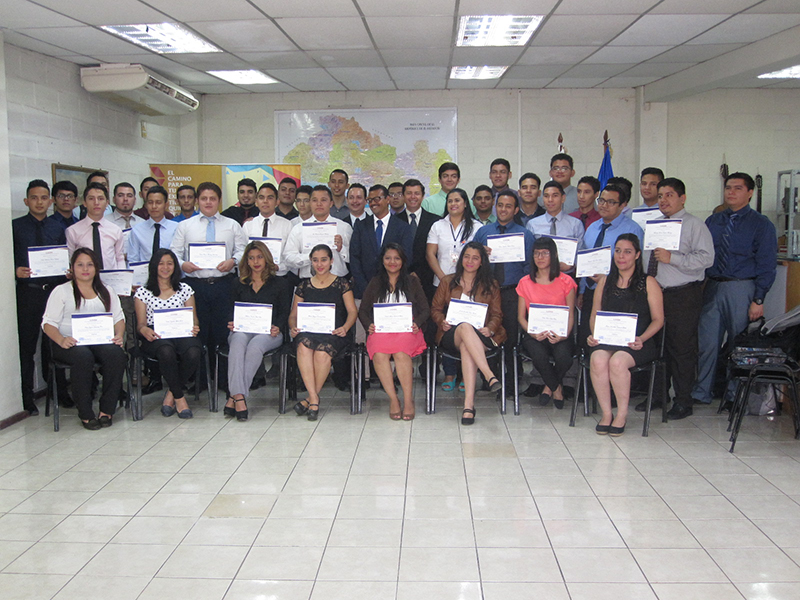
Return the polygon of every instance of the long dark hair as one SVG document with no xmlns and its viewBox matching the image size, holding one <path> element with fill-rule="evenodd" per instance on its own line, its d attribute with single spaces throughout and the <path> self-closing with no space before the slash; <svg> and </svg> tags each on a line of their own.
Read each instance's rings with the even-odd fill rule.
<svg viewBox="0 0 800 600">
<path fill-rule="evenodd" d="M 470 199 L 466 191 L 460 188 L 455 188 L 447 193 L 444 211 L 442 217 L 443 218 L 449 217 L 449 212 L 447 208 L 447 199 L 451 194 L 456 193 L 461 197 L 465 205 L 465 209 L 462 217 L 464 225 L 462 229 L 461 241 L 462 243 L 471 236 L 472 232 L 475 227 L 475 218 L 472 212 L 471 203 Z"/>
<path fill-rule="evenodd" d="M 451 291 L 457 287 L 464 273 L 463 262 L 463 258 L 466 250 L 473 249 L 479 252 L 481 259 L 481 264 L 476 273 L 475 280 L 472 290 L 472 297 L 474 298 L 479 288 L 487 295 L 491 293 L 498 284 L 492 273 L 489 263 L 489 259 L 483 244 L 473 241 L 466 244 L 462 250 L 456 266 L 456 270 L 450 283 Z"/>
<path fill-rule="evenodd" d="M 376 277 L 380 285 L 378 296 L 379 302 L 385 302 L 390 301 L 392 293 L 397 297 L 402 293 L 406 298 L 410 297 L 408 291 L 410 286 L 409 279 L 410 275 L 407 266 L 408 262 L 407 257 L 403 248 L 400 244 L 392 242 L 384 245 L 380 253 L 378 261 L 378 267 Z M 394 290 L 392 291 L 388 273 L 383 262 L 384 258 L 388 250 L 393 250 L 397 252 L 401 260 L 402 264 Z"/>
<path fill-rule="evenodd" d="M 639 239 L 635 234 L 629 233 L 623 233 L 618 236 L 614 245 L 616 250 L 616 245 L 621 241 L 628 241 L 633 245 L 634 251 L 640 255 L 636 260 L 633 273 L 630 279 L 627 289 L 632 290 L 640 289 L 645 285 L 647 276 L 644 270 Z M 612 260 L 609 274 L 606 280 L 603 292 L 603 301 L 605 302 L 612 290 L 617 290 L 620 275 L 619 270 L 612 256 Z"/>
<path fill-rule="evenodd" d="M 100 277 L 100 271 L 98 268 L 99 260 L 93 250 L 85 247 L 81 247 L 76 249 L 71 258 L 70 263 L 70 269 L 74 274 L 74 266 L 79 256 L 84 255 L 88 256 L 92 262 L 95 268 L 95 274 L 92 283 L 92 289 L 100 299 L 107 313 L 110 309 L 110 294 Z M 78 287 L 76 279 L 73 274 L 72 285 L 74 298 L 76 307 L 79 308 L 85 299 Z"/>
<path fill-rule="evenodd" d="M 549 281 L 553 281 L 560 275 L 560 264 L 557 246 L 552 238 L 545 236 L 541 236 L 535 240 L 533 247 L 534 252 L 539 249 L 548 250 L 550 254 Z M 533 255 L 531 257 L 530 278 L 535 284 L 538 270 Z"/>
<path fill-rule="evenodd" d="M 177 257 L 169 248 L 159 248 L 153 255 L 148 265 L 148 278 L 145 287 L 148 290 L 155 296 L 159 296 L 161 292 L 158 280 L 158 266 L 161 260 L 165 256 L 169 256 L 173 262 L 173 271 L 170 277 L 170 287 L 175 291 L 179 290 L 182 273 L 178 261 Z"/>
</svg>

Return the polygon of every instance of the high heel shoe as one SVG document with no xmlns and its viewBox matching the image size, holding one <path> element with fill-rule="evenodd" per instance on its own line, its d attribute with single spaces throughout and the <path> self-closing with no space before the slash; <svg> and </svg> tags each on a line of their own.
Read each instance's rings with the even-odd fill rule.
<svg viewBox="0 0 800 600">
<path fill-rule="evenodd" d="M 488 383 L 490 392 L 496 392 L 502 388 L 502 384 L 501 383 L 497 377 L 493 376 L 489 381 Z"/>
<path fill-rule="evenodd" d="M 318 419 L 319 409 L 319 404 L 309 404 L 307 409 L 308 421 L 315 421 Z M 317 408 L 311 408 L 315 406 Z"/>
<path fill-rule="evenodd" d="M 476 412 L 474 408 L 465 408 L 462 412 L 461 425 L 470 425 L 474 424 Z M 470 417 L 466 417 L 467 413 L 469 413 L 473 416 Z"/>
<path fill-rule="evenodd" d="M 293 408 L 298 416 L 302 416 L 307 413 L 309 409 L 309 405 L 307 400 L 301 400 L 296 403 Z"/>
<path fill-rule="evenodd" d="M 247 408 L 243 410 L 235 410 L 235 415 L 238 422 L 247 421 L 249 412 Z M 244 398 L 233 401 L 236 402 L 245 402 Z"/>
<path fill-rule="evenodd" d="M 229 396 L 228 400 L 234 402 L 234 406 L 224 406 L 223 411 L 225 417 L 234 417 L 236 416 L 235 405 L 235 400 Z"/>
<path fill-rule="evenodd" d="M 176 409 L 175 407 L 170 405 L 162 404 L 161 409 L 161 414 L 165 417 L 169 417 L 175 414 L 176 413 Z"/>
</svg>

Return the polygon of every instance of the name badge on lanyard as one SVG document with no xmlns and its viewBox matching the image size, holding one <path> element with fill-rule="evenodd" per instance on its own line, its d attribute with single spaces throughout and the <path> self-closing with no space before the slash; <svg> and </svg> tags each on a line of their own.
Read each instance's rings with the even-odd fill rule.
<svg viewBox="0 0 800 600">
<path fill-rule="evenodd" d="M 451 233 L 453 240 L 453 246 L 451 252 L 451 263 L 455 266 L 460 256 L 461 248 L 467 243 L 462 241 L 460 243 L 458 240 L 458 232 L 461 231 L 464 226 L 463 220 L 459 226 L 458 230 L 453 229 L 452 223 L 450 223 Z"/>
</svg>

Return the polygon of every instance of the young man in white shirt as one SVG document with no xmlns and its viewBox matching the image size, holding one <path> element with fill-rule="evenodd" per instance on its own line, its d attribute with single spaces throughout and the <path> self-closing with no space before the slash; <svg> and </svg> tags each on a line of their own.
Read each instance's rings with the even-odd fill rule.
<svg viewBox="0 0 800 600">
<path fill-rule="evenodd" d="M 124 246 L 124 239 L 122 229 L 110 221 L 103 219 L 108 205 L 108 192 L 106 187 L 99 183 L 90 183 L 83 193 L 83 205 L 86 210 L 86 217 L 66 229 L 66 240 L 70 256 L 78 247 L 87 247 L 93 249 L 98 256 L 101 265 L 96 265 L 100 270 L 107 269 L 125 269 Z"/>
<path fill-rule="evenodd" d="M 277 238 L 281 240 L 281 246 L 280 253 L 272 258 L 279 264 L 278 276 L 285 277 L 289 271 L 282 257 L 290 233 L 293 228 L 291 222 L 276 214 L 278 191 L 272 183 L 265 183 L 260 186 L 257 194 L 256 203 L 260 214 L 244 224 L 243 230 L 248 239 L 259 238 Z"/>
<path fill-rule="evenodd" d="M 150 216 L 147 220 L 137 223 L 132 229 L 128 238 L 128 259 L 129 263 L 145 262 L 150 260 L 154 251 L 160 248 L 170 248 L 171 242 L 178 225 L 174 220 L 165 219 L 168 197 L 168 193 L 166 189 L 160 186 L 153 186 L 148 191 L 145 205 Z"/>
<path fill-rule="evenodd" d="M 537 238 L 545 235 L 572 238 L 578 241 L 577 249 L 583 248 L 584 227 L 580 220 L 567 214 L 564 210 L 565 198 L 561 185 L 553 180 L 545 184 L 542 195 L 544 206 L 546 213 L 529 221 L 526 227 Z M 572 271 L 575 267 L 567 264 L 561 259 L 560 266 L 562 272 Z"/>
</svg>

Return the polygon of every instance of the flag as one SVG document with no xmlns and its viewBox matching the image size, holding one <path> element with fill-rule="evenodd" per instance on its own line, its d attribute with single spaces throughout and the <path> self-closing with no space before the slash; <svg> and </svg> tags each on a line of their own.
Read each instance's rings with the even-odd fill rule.
<svg viewBox="0 0 800 600">
<path fill-rule="evenodd" d="M 611 162 L 610 146 L 608 144 L 604 144 L 605 149 L 604 151 L 604 155 L 599 172 L 598 177 L 600 183 L 601 189 L 604 188 L 608 180 L 614 176 L 613 169 Z"/>
</svg>

